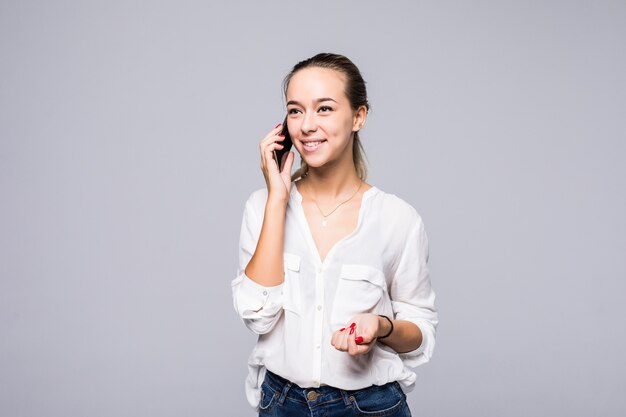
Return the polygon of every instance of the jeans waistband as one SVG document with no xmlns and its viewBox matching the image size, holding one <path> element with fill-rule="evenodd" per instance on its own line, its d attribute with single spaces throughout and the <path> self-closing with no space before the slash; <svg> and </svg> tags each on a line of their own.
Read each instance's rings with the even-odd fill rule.
<svg viewBox="0 0 626 417">
<path fill-rule="evenodd" d="M 266 375 L 265 380 L 275 391 L 279 392 L 283 391 L 286 396 L 288 391 L 296 392 L 300 396 L 304 397 L 306 391 L 315 391 L 320 394 L 338 394 L 344 398 L 348 398 L 353 393 L 358 391 L 365 392 L 369 390 L 375 390 L 382 387 L 374 386 L 366 387 L 361 389 L 353 390 L 345 390 L 326 385 L 314 388 L 304 388 L 266 369 Z M 403 392 L 398 382 L 390 382 L 382 386 L 383 387 L 390 385 L 395 385 L 400 392 Z"/>
<path fill-rule="evenodd" d="M 316 392 L 315 398 L 324 398 L 327 400 L 330 398 L 342 399 L 346 405 L 350 405 L 350 393 L 354 391 L 348 391 L 325 385 L 313 388 L 304 388 L 268 370 L 266 370 L 265 382 L 276 392 L 280 393 L 279 402 L 282 403 L 287 395 L 295 399 L 306 403 L 312 397 L 308 397 L 309 392 L 313 391 Z"/>
</svg>

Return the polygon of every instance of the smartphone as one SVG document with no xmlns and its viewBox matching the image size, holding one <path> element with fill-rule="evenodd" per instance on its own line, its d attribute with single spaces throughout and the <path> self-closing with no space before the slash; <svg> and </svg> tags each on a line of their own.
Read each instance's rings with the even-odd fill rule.
<svg viewBox="0 0 626 417">
<path fill-rule="evenodd" d="M 282 149 L 274 150 L 274 158 L 278 165 L 280 173 L 282 171 L 283 165 L 283 161 L 282 159 L 284 154 L 288 153 L 291 149 L 293 144 L 288 130 L 287 123 L 287 116 L 286 116 L 282 125 L 281 135 L 284 135 L 284 139 L 281 143 L 285 146 Z"/>
</svg>

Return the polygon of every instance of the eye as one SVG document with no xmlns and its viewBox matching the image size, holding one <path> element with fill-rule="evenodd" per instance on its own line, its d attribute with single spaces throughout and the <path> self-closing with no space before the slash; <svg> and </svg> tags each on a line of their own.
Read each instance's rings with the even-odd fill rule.
<svg viewBox="0 0 626 417">
<path fill-rule="evenodd" d="M 331 107 L 327 106 L 321 106 L 318 111 L 322 112 L 326 112 L 334 110 Z"/>
<path fill-rule="evenodd" d="M 288 114 L 295 114 L 300 111 L 296 108 L 290 108 L 292 109 L 288 109 Z"/>
</svg>

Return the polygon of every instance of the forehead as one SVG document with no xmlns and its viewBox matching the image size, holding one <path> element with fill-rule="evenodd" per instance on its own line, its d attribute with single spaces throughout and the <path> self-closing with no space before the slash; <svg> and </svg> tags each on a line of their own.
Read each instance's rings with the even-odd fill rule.
<svg viewBox="0 0 626 417">
<path fill-rule="evenodd" d="M 314 99 L 322 97 L 328 97 L 337 99 L 345 96 L 345 80 L 343 74 L 333 69 L 313 67 L 303 69 L 295 73 L 290 80 L 287 92 L 287 100 L 292 100 L 305 101 L 309 99 Z"/>
</svg>

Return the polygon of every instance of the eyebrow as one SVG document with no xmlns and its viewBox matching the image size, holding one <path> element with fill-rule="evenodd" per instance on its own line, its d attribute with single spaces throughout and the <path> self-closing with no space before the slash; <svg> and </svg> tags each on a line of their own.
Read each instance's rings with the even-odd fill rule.
<svg viewBox="0 0 626 417">
<path fill-rule="evenodd" d="M 324 98 L 319 98 L 313 101 L 316 103 L 320 103 L 326 101 L 331 101 L 337 103 L 334 99 L 327 97 L 322 97 Z M 290 104 L 297 105 L 301 105 L 298 101 L 294 100 L 290 100 L 285 104 L 290 105 Z"/>
</svg>

